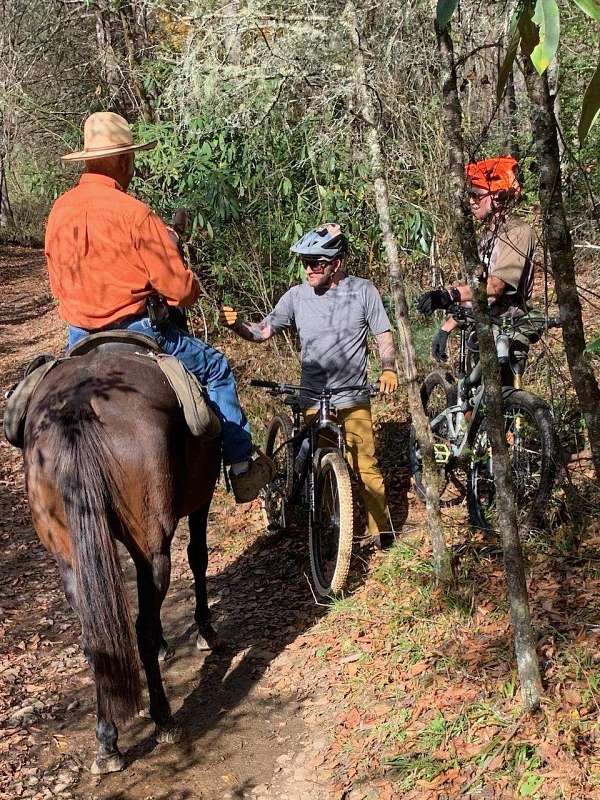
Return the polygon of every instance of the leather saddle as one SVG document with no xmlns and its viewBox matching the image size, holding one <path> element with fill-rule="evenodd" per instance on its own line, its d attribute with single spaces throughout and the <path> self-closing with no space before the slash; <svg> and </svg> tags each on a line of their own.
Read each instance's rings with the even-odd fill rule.
<svg viewBox="0 0 600 800">
<path fill-rule="evenodd" d="M 119 330 L 108 330 L 87 335 L 73 346 L 68 353 L 68 357 L 88 354 L 92 351 L 105 352 L 128 352 L 141 354 L 154 353 L 162 353 L 161 349 L 157 342 L 151 338 L 135 331 Z"/>
<path fill-rule="evenodd" d="M 108 353 L 130 353 L 151 357 L 160 369 L 176 396 L 185 418 L 187 426 L 193 436 L 202 436 L 215 439 L 221 432 L 220 422 L 207 400 L 205 393 L 195 376 L 177 359 L 162 352 L 159 346 L 153 339 L 137 332 L 121 330 L 99 332 L 88 335 L 71 348 L 66 357 L 71 358 L 95 352 Z M 49 354 L 36 357 L 26 369 L 24 378 L 6 393 L 7 400 L 3 423 L 5 437 L 13 446 L 22 448 L 24 443 L 24 429 L 28 406 L 35 391 L 46 375 L 59 363 L 66 359 L 57 359 Z"/>
</svg>

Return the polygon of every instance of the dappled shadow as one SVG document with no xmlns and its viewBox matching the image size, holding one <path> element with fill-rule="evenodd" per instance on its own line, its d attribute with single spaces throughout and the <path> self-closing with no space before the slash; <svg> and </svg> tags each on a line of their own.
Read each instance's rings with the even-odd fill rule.
<svg viewBox="0 0 600 800">
<path fill-rule="evenodd" d="M 410 443 L 410 422 L 406 420 L 402 421 L 388 419 L 379 421 L 375 424 L 376 438 L 376 452 L 384 478 L 388 504 L 394 527 L 397 533 L 401 533 L 408 516 L 409 507 L 408 502 L 408 494 L 411 484 L 410 459 L 409 449 Z"/>
</svg>

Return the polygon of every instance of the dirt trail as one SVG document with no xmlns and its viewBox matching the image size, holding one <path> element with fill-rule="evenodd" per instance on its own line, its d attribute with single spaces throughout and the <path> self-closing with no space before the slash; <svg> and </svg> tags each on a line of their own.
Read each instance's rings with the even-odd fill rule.
<svg viewBox="0 0 600 800">
<path fill-rule="evenodd" d="M 220 489 L 213 506 L 209 524 L 209 596 L 218 629 L 226 644 L 223 654 L 203 656 L 194 649 L 192 585 L 185 554 L 187 533 L 183 524 L 174 542 L 172 584 L 163 609 L 164 632 L 175 647 L 175 657 L 163 667 L 165 683 L 176 716 L 186 731 L 179 745 L 156 745 L 150 721 L 140 717 L 122 729 L 120 744 L 129 764 L 125 773 L 96 779 L 86 770 L 94 755 L 93 685 L 78 647 L 79 627 L 60 590 L 58 572 L 32 530 L 25 499 L 20 454 L 2 439 L 0 446 L 0 609 L 0 797 L 119 798 L 123 800 L 261 798 L 326 798 L 329 792 L 309 764 L 327 743 L 327 707 L 316 691 L 317 677 L 304 672 L 306 640 L 320 614 L 304 579 L 306 543 L 264 537 L 257 507 L 235 507 Z M 66 335 L 49 293 L 41 254 L 12 247 L 0 256 L 0 280 L 4 289 L 0 317 L 0 369 L 2 393 L 19 377 L 25 364 L 39 352 L 61 353 Z"/>
</svg>

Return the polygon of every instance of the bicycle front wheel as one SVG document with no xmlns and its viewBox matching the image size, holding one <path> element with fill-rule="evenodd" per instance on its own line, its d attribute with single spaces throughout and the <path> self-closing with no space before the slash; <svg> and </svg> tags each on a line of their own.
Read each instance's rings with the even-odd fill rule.
<svg viewBox="0 0 600 800">
<path fill-rule="evenodd" d="M 322 597 L 332 597 L 341 593 L 346 585 L 351 560 L 354 526 L 354 509 L 352 487 L 349 469 L 341 454 L 335 450 L 326 454 L 321 461 L 315 484 L 315 510 L 310 516 L 309 539 L 310 560 L 313 583 L 317 593 Z"/>
<path fill-rule="evenodd" d="M 266 436 L 265 452 L 273 461 L 275 465 L 275 473 L 271 481 L 261 492 L 261 498 L 264 518 L 267 529 L 272 531 L 285 530 L 287 523 L 287 516 L 288 504 L 293 488 L 294 451 L 292 441 L 292 424 L 286 414 L 275 415 L 271 422 Z"/>
<path fill-rule="evenodd" d="M 534 528 L 541 522 L 554 485 L 559 455 L 553 419 L 550 409 L 541 399 L 526 391 L 510 390 L 504 398 L 504 422 L 520 529 Z M 473 424 L 470 436 L 472 456 L 468 485 L 467 499 L 471 524 L 484 531 L 496 528 L 495 492 L 491 449 L 485 415 L 479 414 Z"/>
</svg>

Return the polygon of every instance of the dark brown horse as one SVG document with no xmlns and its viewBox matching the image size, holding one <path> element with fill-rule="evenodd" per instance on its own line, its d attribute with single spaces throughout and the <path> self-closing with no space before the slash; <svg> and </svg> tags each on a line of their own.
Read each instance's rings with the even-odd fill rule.
<svg viewBox="0 0 600 800">
<path fill-rule="evenodd" d="M 138 652 L 147 678 L 151 714 L 160 741 L 175 741 L 178 736 L 160 675 L 159 652 L 164 643 L 159 613 L 170 581 L 170 544 L 179 519 L 189 515 L 190 540 L 187 554 L 195 578 L 198 645 L 215 646 L 217 637 L 210 621 L 205 580 L 207 561 L 206 525 L 209 507 L 220 467 L 220 440 L 191 437 L 173 392 L 153 360 L 137 354 L 91 352 L 62 362 L 51 371 L 33 395 L 25 427 L 24 462 L 30 508 L 39 539 L 58 561 L 67 599 L 81 620 L 83 648 L 96 682 L 98 752 L 91 771 L 101 774 L 122 769 L 125 763 L 117 747 L 118 734 L 115 722 L 133 716 L 140 707 Z M 116 539 L 123 543 L 136 565 L 138 591 L 137 648 L 116 546 Z"/>
</svg>

